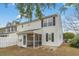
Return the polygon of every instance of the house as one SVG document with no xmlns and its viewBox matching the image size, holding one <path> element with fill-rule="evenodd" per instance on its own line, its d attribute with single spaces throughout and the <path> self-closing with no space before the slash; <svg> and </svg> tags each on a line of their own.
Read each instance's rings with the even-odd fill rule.
<svg viewBox="0 0 79 59">
<path fill-rule="evenodd" d="M 52 46 L 60 46 L 63 42 L 63 37 L 62 28 L 60 15 L 56 14 L 51 15 L 46 17 L 43 17 L 42 20 L 38 19 L 34 20 L 30 22 L 26 22 L 15 25 L 9 26 L 4 29 L 8 28 L 6 29 L 9 29 L 5 32 L 7 32 L 9 36 L 7 36 L 13 39 L 14 38 L 15 39 L 14 43 L 15 41 L 17 42 L 13 45 L 17 45 L 21 47 L 26 47 L 24 48 L 29 47 L 38 47 L 43 45 Z M 14 28 L 14 32 L 13 29 L 12 28 Z"/>
</svg>

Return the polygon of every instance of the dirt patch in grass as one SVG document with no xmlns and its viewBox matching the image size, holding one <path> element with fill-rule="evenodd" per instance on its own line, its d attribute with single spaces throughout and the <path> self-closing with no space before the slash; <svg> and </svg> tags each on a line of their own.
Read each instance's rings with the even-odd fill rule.
<svg viewBox="0 0 79 59">
<path fill-rule="evenodd" d="M 55 51 L 47 49 L 39 48 L 34 48 L 36 49 L 32 48 L 21 48 L 17 46 L 14 46 L 6 48 L 0 48 L 0 55 L 5 56 L 79 56 L 79 49 L 77 48 L 73 48 L 71 47 L 67 44 L 63 44 L 62 46 L 58 47 Z"/>
<path fill-rule="evenodd" d="M 34 48 L 21 48 L 17 46 L 11 46 L 13 47 L 4 48 L 0 48 L 0 55 L 3 55 L 8 56 L 6 55 L 15 56 L 13 55 L 18 56 L 38 56 L 36 55 L 40 56 L 44 56 L 51 55 L 49 56 L 53 55 L 52 52 L 54 51 L 45 50 L 47 49 Z"/>
<path fill-rule="evenodd" d="M 55 50 L 54 54 L 58 56 L 79 56 L 79 49 L 77 48 L 71 47 L 67 44 L 64 44 L 58 48 L 56 49 L 58 50 Z"/>
</svg>

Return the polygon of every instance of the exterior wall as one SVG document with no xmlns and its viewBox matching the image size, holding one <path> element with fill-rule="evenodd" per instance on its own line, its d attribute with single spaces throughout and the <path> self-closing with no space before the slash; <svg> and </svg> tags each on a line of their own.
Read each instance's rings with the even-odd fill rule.
<svg viewBox="0 0 79 59">
<path fill-rule="evenodd" d="M 18 25 L 17 30 L 18 32 L 23 31 L 36 29 L 41 28 L 41 21 L 39 20 L 40 21 L 30 22 L 32 23 L 27 23 L 22 25 Z"/>
<path fill-rule="evenodd" d="M 55 20 L 56 20 L 56 25 L 55 26 L 43 27 L 43 31 L 42 44 L 43 45 L 56 46 L 60 46 L 62 43 L 63 41 L 62 34 L 63 36 L 62 31 L 61 20 L 59 16 L 57 16 Z M 53 42 L 50 40 L 49 39 L 47 43 L 46 40 L 46 33 L 50 33 L 48 34 L 54 33 L 54 42 Z"/>
<path fill-rule="evenodd" d="M 0 48 L 3 48 L 15 45 L 17 44 L 16 39 L 11 38 L 7 37 L 0 37 Z"/>
<path fill-rule="evenodd" d="M 3 48 L 15 45 L 17 45 L 17 40 L 18 38 L 16 33 L 11 33 L 13 34 L 8 34 L 8 37 L 0 37 L 0 48 Z"/>
<path fill-rule="evenodd" d="M 63 40 L 63 36 L 61 35 L 63 35 L 62 30 L 61 19 L 59 15 L 57 16 L 56 17 L 55 22 L 56 20 L 56 25 L 54 26 L 41 27 L 41 21 L 40 20 L 29 23 L 23 24 L 18 25 L 17 28 L 17 32 L 20 32 L 30 30 L 34 30 L 33 33 L 34 32 L 35 33 L 42 34 L 42 45 L 56 46 L 60 46 L 62 44 Z M 16 32 L 13 33 L 9 33 L 8 36 L 9 37 L 0 37 L 0 47 L 6 47 L 14 45 L 22 46 L 23 47 L 27 47 L 27 42 L 26 45 L 23 45 L 23 35 L 26 35 L 27 38 L 27 34 L 16 34 Z M 50 34 L 53 33 L 54 33 L 54 42 L 53 42 L 50 40 L 49 39 L 47 43 L 46 40 L 46 33 Z M 49 19 L 52 19 L 53 16 L 45 19 L 45 20 L 47 20 L 48 23 Z M 38 29 L 40 30 L 35 30 L 34 29 Z M 7 30 L 6 31 L 7 33 Z M 26 40 L 27 40 L 27 39 L 26 38 Z"/>
<path fill-rule="evenodd" d="M 55 21 L 56 22 L 55 26 L 53 26 L 41 27 L 41 21 L 40 20 L 38 21 L 33 22 L 26 24 L 23 25 L 23 27 L 22 29 L 22 25 L 19 25 L 17 29 L 19 29 L 16 31 L 20 31 L 18 32 L 23 31 L 24 31 L 36 29 L 38 29 L 40 30 L 34 30 L 33 32 L 35 33 L 42 34 L 42 45 L 56 46 L 60 46 L 62 44 L 63 40 L 63 36 L 61 35 L 63 35 L 62 30 L 61 20 L 59 15 L 54 17 L 56 18 Z M 48 39 L 48 42 L 46 42 L 46 33 L 50 34 L 54 33 L 54 42 L 51 42 L 53 41 Z M 22 39 L 21 43 L 20 41 L 19 43 L 19 46 L 23 46 L 22 44 L 24 43 L 22 43 L 23 41 L 23 34 L 21 35 L 19 35 L 19 39 Z M 53 21 L 52 17 L 53 18 L 53 16 L 49 18 L 47 18 L 43 20 L 47 20 L 48 23 L 49 19 L 52 19 Z M 39 29 L 40 27 L 41 29 Z M 26 46 L 24 46 L 24 47 L 25 47 Z"/>
<path fill-rule="evenodd" d="M 15 33 L 11 33 L 7 36 L 9 37 L 15 40 L 16 40 L 16 44 L 19 44 L 17 43 L 18 41 L 18 36 L 16 32 Z"/>
</svg>

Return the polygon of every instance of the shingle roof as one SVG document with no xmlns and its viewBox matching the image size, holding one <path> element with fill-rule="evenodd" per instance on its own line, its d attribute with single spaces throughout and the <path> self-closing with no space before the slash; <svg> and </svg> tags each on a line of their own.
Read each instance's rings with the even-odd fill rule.
<svg viewBox="0 0 79 59">
<path fill-rule="evenodd" d="M 34 22 L 40 20 L 40 19 L 35 19 L 30 22 L 24 22 L 19 24 L 13 25 L 10 26 L 16 26 L 28 23 Z M 54 16 L 57 16 L 59 14 L 55 14 L 47 16 L 46 16 L 41 19 L 44 19 Z M 8 27 L 3 27 L 3 29 L 6 28 Z"/>
</svg>

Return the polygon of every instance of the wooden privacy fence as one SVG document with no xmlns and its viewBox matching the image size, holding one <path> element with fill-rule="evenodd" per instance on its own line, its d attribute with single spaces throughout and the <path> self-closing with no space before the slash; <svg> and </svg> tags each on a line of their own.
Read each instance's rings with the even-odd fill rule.
<svg viewBox="0 0 79 59">
<path fill-rule="evenodd" d="M 3 48 L 15 45 L 17 44 L 17 39 L 9 37 L 0 37 L 0 48 Z"/>
</svg>

